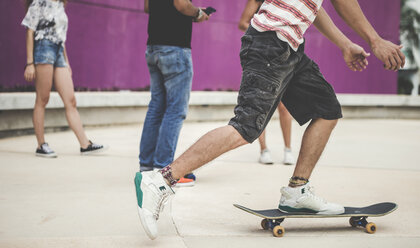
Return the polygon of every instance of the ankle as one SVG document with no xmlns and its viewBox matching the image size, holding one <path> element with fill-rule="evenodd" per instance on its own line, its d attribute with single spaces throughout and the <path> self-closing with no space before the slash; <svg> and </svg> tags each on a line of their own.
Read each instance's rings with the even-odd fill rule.
<svg viewBox="0 0 420 248">
<path fill-rule="evenodd" d="M 289 185 L 288 186 L 292 188 L 300 187 L 305 185 L 310 181 L 306 178 L 296 176 L 292 176 L 294 177 L 291 177 L 289 181 Z"/>
<path fill-rule="evenodd" d="M 89 139 L 88 141 L 83 143 L 82 145 L 81 143 L 81 148 L 86 149 L 90 146 L 89 145 L 93 144 L 92 143 Z"/>
<path fill-rule="evenodd" d="M 162 175 L 165 181 L 169 186 L 174 187 L 177 182 L 177 181 L 173 176 L 171 165 L 168 165 L 159 171 Z"/>
</svg>

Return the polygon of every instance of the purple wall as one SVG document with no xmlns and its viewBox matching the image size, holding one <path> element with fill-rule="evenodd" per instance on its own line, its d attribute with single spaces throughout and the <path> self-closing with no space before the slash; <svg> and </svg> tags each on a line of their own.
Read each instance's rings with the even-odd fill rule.
<svg viewBox="0 0 420 248">
<path fill-rule="evenodd" d="M 72 0 L 66 8 L 70 21 L 67 45 L 70 61 L 73 71 L 75 86 L 80 89 L 86 88 L 91 90 L 132 89 L 146 88 L 149 84 L 149 77 L 144 57 L 145 45 L 147 37 L 147 15 L 142 12 L 144 0 Z M 237 90 L 240 84 L 241 72 L 239 58 L 240 38 L 242 34 L 237 28 L 237 23 L 247 0 L 218 1 L 214 0 L 193 0 L 197 6 L 214 6 L 217 10 L 209 22 L 194 25 L 192 47 L 194 70 L 193 90 Z M 384 71 L 381 63 L 375 57 L 370 57 L 368 70 L 362 73 L 349 71 L 342 60 L 340 51 L 313 28 L 306 33 L 307 43 L 306 52 L 317 62 L 328 81 L 332 84 L 338 93 L 396 93 L 397 73 Z M 4 90 L 29 85 L 23 81 L 23 67 L 25 63 L 25 30 L 20 24 L 25 12 L 19 0 L 0 0 L 0 28 L 3 32 L 0 37 L 0 64 L 2 69 L 0 75 L 0 85 Z M 399 31 L 399 1 L 391 0 L 360 1 L 363 10 L 380 35 L 398 43 Z M 340 27 L 353 41 L 358 42 L 366 48 L 365 43 L 339 19 L 328 0 L 324 0 L 324 7 Z"/>
</svg>

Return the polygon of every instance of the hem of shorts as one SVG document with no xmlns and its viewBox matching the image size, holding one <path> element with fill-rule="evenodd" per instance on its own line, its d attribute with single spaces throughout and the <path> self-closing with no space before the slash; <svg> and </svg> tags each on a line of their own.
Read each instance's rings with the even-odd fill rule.
<svg viewBox="0 0 420 248">
<path fill-rule="evenodd" d="M 311 120 L 317 119 L 321 118 L 327 120 L 336 120 L 342 118 L 344 118 L 343 117 L 342 113 L 329 115 L 325 114 L 320 114 L 314 113 L 316 114 L 312 114 L 306 118 L 300 121 L 296 120 L 301 127 Z"/>
<path fill-rule="evenodd" d="M 41 64 L 48 65 L 53 65 L 53 67 L 56 67 L 65 68 L 69 66 L 67 64 L 63 65 L 55 65 L 54 63 L 50 62 L 34 62 L 34 65 L 43 65 Z"/>
<path fill-rule="evenodd" d="M 34 62 L 35 65 L 42 64 L 47 64 L 54 65 L 54 63 L 52 62 Z"/>
<path fill-rule="evenodd" d="M 244 133 L 242 128 L 237 124 L 233 122 L 229 122 L 228 125 L 232 126 L 242 137 L 244 139 L 249 143 L 251 144 L 251 143 L 256 140 L 249 137 L 249 136 Z"/>
</svg>

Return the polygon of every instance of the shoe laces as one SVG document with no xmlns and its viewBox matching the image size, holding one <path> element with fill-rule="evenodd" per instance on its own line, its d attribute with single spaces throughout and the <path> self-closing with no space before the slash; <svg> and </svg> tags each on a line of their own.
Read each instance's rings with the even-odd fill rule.
<svg viewBox="0 0 420 248">
<path fill-rule="evenodd" d="M 160 198 L 156 206 L 155 211 L 153 214 L 153 215 L 157 221 L 159 219 L 159 215 L 163 210 L 169 198 L 170 194 L 171 193 L 165 192 L 158 198 Z"/>
<path fill-rule="evenodd" d="M 49 147 L 48 143 L 45 143 L 41 145 L 41 147 L 44 151 L 48 153 L 52 153 L 54 151 Z"/>
<path fill-rule="evenodd" d="M 101 148 L 102 146 L 103 145 L 96 144 L 90 141 L 90 146 L 95 149 Z"/>
<path fill-rule="evenodd" d="M 324 203 L 326 203 L 328 202 L 324 199 L 320 197 L 315 195 L 315 188 L 313 186 L 309 186 L 307 187 L 308 193 L 307 195 L 313 199 L 317 200 L 315 201 L 320 201 Z"/>
<path fill-rule="evenodd" d="M 100 145 L 93 143 L 92 146 L 92 148 L 101 148 L 101 145 Z"/>
</svg>

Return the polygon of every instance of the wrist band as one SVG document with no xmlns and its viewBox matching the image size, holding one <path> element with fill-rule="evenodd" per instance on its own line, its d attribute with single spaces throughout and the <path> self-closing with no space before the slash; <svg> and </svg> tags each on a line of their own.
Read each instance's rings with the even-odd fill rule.
<svg viewBox="0 0 420 248">
<path fill-rule="evenodd" d="M 204 13 L 202 9 L 200 8 L 199 8 L 197 13 L 195 17 L 196 20 L 201 18 L 202 17 Z"/>
<path fill-rule="evenodd" d="M 33 62 L 29 63 L 28 62 L 25 66 L 25 68 L 30 65 L 33 65 L 35 63 Z"/>
</svg>

